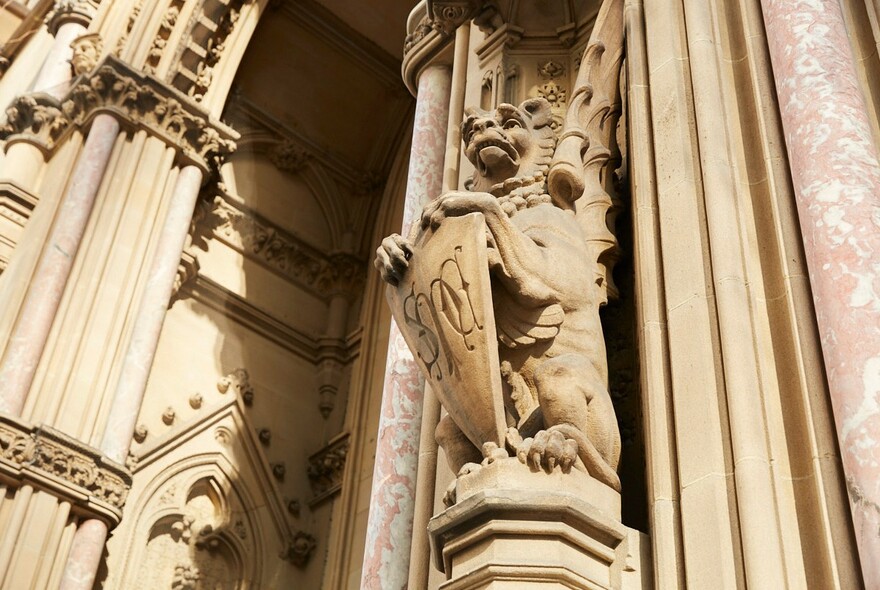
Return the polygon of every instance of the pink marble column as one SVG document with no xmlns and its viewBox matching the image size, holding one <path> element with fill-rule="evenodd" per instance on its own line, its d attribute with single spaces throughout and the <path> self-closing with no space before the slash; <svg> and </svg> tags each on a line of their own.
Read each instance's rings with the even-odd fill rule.
<svg viewBox="0 0 880 590">
<path fill-rule="evenodd" d="M 102 440 L 101 449 L 106 456 L 119 463 L 125 463 L 161 332 L 202 180 L 202 171 L 191 165 L 183 168 L 178 176 L 141 299 Z M 90 590 L 93 586 L 108 534 L 107 526 L 98 519 L 90 519 L 81 523 L 76 532 L 61 583 L 61 590 Z"/>
<path fill-rule="evenodd" d="M 387 360 L 376 452 L 361 590 L 403 590 L 407 586 L 421 423 L 424 384 L 413 358 L 396 325 L 392 322 Z M 451 83 L 451 70 L 444 66 L 430 66 L 422 72 L 419 82 L 406 194 L 402 234 L 407 235 L 412 224 L 428 201 L 439 196 L 442 184 Z"/>
<path fill-rule="evenodd" d="M 98 569 L 102 558 L 107 537 L 109 532 L 106 524 L 99 519 L 89 519 L 80 524 L 75 534 L 73 542 L 58 590 L 92 590 Z"/>
<path fill-rule="evenodd" d="M 839 0 L 761 0 L 781 112 L 827 374 L 864 579 L 866 588 L 880 588 L 880 165 L 857 75 Z"/>
<path fill-rule="evenodd" d="M 119 131 L 119 123 L 111 115 L 101 114 L 95 118 L 75 167 L 52 228 L 22 305 L 21 313 L 13 330 L 0 370 L 0 411 L 15 415 L 20 414 L 33 379 L 59 305 L 114 144 Z"/>
<path fill-rule="evenodd" d="M 202 180 L 202 172 L 195 166 L 189 165 L 181 170 L 176 182 L 165 221 L 158 239 L 158 244 L 147 279 L 122 367 L 101 445 L 102 452 L 112 460 L 123 464 L 127 455 L 157 347 L 179 265 Z"/>
</svg>

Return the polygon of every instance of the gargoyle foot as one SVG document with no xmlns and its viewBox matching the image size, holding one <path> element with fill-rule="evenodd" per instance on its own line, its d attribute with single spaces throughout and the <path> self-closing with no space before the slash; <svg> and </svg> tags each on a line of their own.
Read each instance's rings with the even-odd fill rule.
<svg viewBox="0 0 880 590">
<path fill-rule="evenodd" d="M 509 428 L 507 435 L 507 442 L 515 452 L 520 461 L 535 471 L 543 469 L 549 473 L 558 465 L 564 474 L 569 472 L 578 459 L 578 444 L 574 439 L 568 438 L 561 432 L 554 430 L 541 430 L 532 437 L 523 439 L 515 428 Z"/>
<path fill-rule="evenodd" d="M 482 468 L 480 464 L 469 462 L 464 464 L 458 472 L 456 478 L 447 488 L 442 499 L 443 503 L 447 508 L 450 507 L 456 503 L 457 499 L 456 487 L 458 478 L 476 471 Z"/>
</svg>

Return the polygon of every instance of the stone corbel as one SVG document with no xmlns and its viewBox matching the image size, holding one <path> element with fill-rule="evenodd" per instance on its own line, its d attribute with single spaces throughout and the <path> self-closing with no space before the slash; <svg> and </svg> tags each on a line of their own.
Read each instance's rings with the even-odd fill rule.
<svg viewBox="0 0 880 590">
<path fill-rule="evenodd" d="M 6 111 L 7 120 L 0 130 L 0 139 L 5 139 L 8 145 L 21 141 L 32 143 L 48 155 L 76 129 L 87 127 L 97 114 L 106 113 L 116 117 L 124 128 L 131 131 L 142 129 L 177 150 L 179 165 L 195 165 L 206 175 L 226 155 L 234 151 L 238 134 L 226 125 L 211 119 L 203 109 L 188 97 L 159 80 L 134 70 L 113 55 L 107 57 L 94 70 L 76 79 L 66 96 L 59 100 L 44 93 L 25 94 L 15 99 Z"/>
<path fill-rule="evenodd" d="M 350 436 L 347 432 L 336 436 L 324 447 L 309 457 L 307 472 L 314 496 L 308 503 L 310 508 L 314 508 L 337 494 L 341 489 L 345 466 L 350 444 Z"/>
<path fill-rule="evenodd" d="M 30 485 L 71 503 L 77 512 L 89 518 L 97 518 L 105 521 L 111 528 L 118 524 L 122 516 L 122 509 L 132 482 L 131 475 L 127 469 L 103 456 L 100 451 L 47 426 L 37 426 L 3 415 L 0 419 L 0 478 L 13 486 Z"/>
</svg>

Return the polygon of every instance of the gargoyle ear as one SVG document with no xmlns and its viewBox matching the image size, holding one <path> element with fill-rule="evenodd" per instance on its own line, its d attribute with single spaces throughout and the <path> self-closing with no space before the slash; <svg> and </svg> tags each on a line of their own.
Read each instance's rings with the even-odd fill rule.
<svg viewBox="0 0 880 590">
<path fill-rule="evenodd" d="M 549 124 L 552 118 L 551 105 L 545 98 L 533 98 L 525 101 L 519 107 L 523 112 L 528 113 L 532 120 L 534 127 L 540 127 Z"/>
<path fill-rule="evenodd" d="M 465 117 L 461 124 L 461 135 L 464 142 L 467 143 L 466 139 L 474 121 L 483 114 L 479 109 L 472 107 L 467 107 L 464 112 Z"/>
</svg>

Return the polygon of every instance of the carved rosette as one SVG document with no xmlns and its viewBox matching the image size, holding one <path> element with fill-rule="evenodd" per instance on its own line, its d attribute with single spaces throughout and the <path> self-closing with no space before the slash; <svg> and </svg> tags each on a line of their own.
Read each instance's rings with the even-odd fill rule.
<svg viewBox="0 0 880 590">
<path fill-rule="evenodd" d="M 66 96 L 60 100 L 41 93 L 23 95 L 15 99 L 7 110 L 7 121 L 0 129 L 0 139 L 6 139 L 7 145 L 19 141 L 28 141 L 50 154 L 74 129 L 86 127 L 98 113 L 107 113 L 119 119 L 122 126 L 131 130 L 142 129 L 178 150 L 180 164 L 194 164 L 206 173 L 221 158 L 234 151 L 237 133 L 221 123 L 211 120 L 206 112 L 188 98 L 156 79 L 135 71 L 113 56 L 108 56 L 93 72 L 78 78 Z"/>
<path fill-rule="evenodd" d="M 8 416 L 0 416 L 0 473 L 4 478 L 23 484 L 28 484 L 70 501 L 78 507 L 79 511 L 91 517 L 102 519 L 112 526 L 118 524 L 122 515 L 121 511 L 131 485 L 131 475 L 123 466 L 112 462 L 95 449 L 54 429 L 44 426 L 35 426 L 15 420 Z"/>
</svg>

